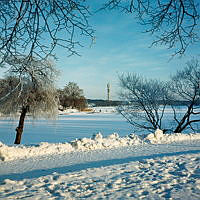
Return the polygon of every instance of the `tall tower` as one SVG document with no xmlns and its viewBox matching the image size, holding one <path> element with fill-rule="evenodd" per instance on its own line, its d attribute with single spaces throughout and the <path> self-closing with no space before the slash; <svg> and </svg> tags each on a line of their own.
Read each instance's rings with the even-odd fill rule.
<svg viewBox="0 0 200 200">
<path fill-rule="evenodd" d="M 110 84 L 108 82 L 107 87 L 107 100 L 110 101 Z"/>
</svg>

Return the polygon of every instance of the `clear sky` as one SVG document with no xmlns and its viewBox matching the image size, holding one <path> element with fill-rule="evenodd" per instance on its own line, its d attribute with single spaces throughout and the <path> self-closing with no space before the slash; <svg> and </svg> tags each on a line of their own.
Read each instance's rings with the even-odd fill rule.
<svg viewBox="0 0 200 200">
<path fill-rule="evenodd" d="M 108 12 L 102 11 L 90 18 L 90 23 L 96 31 L 95 33 L 96 39 L 95 43 L 91 47 L 89 42 L 82 48 L 80 50 L 81 57 L 78 56 L 66 57 L 64 51 L 59 51 L 57 55 L 59 59 L 56 66 L 62 71 L 57 85 L 61 88 L 70 81 L 76 82 L 84 91 L 85 96 L 88 98 L 97 99 L 95 98 L 106 99 L 106 86 L 109 81 L 111 88 L 111 99 L 117 99 L 117 91 L 119 91 L 118 78 L 118 74 L 126 72 L 136 72 L 148 78 L 157 78 L 161 80 L 166 80 L 178 69 L 182 68 L 188 60 L 195 56 L 199 55 L 200 49 L 198 45 L 194 45 L 189 48 L 185 55 L 180 58 L 177 56 L 171 60 L 170 60 L 173 50 L 170 50 L 163 46 L 150 47 L 153 37 L 148 34 L 142 33 L 144 27 L 138 24 L 135 18 L 129 14 L 124 14 L 117 11 Z"/>
<path fill-rule="evenodd" d="M 82 42 L 85 44 L 83 48 L 78 49 L 81 56 L 75 56 L 67 57 L 64 49 L 57 50 L 56 54 L 59 59 L 56 63 L 57 67 L 61 72 L 57 82 L 57 87 L 62 88 L 70 81 L 78 84 L 80 88 L 84 90 L 85 98 L 100 99 L 106 99 L 106 86 L 109 81 L 111 88 L 111 99 L 115 100 L 118 99 L 117 92 L 119 91 L 118 74 L 121 74 L 125 72 L 136 72 L 148 78 L 157 78 L 161 80 L 165 80 L 178 69 L 181 69 L 187 61 L 200 54 L 200 49 L 199 44 L 191 46 L 183 57 L 179 58 L 178 56 L 174 58 L 170 61 L 171 56 L 175 50 L 170 50 L 163 46 L 150 47 L 153 40 L 152 36 L 148 34 L 142 33 L 144 31 L 144 27 L 138 24 L 134 16 L 128 14 L 124 14 L 117 10 L 115 11 L 105 11 L 99 12 L 90 18 L 89 22 L 95 30 L 95 34 L 96 38 L 95 43 L 91 46 L 91 41 L 87 40 Z M 96 3 L 101 1 L 96 0 L 92 1 L 94 8 Z"/>
</svg>

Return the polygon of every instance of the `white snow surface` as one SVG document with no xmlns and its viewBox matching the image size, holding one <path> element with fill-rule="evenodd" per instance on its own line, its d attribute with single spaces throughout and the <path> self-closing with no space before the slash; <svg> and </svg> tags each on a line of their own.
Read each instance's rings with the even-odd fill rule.
<svg viewBox="0 0 200 200">
<path fill-rule="evenodd" d="M 173 134 L 163 134 L 162 130 L 157 129 L 154 133 L 149 134 L 143 138 L 137 135 L 131 134 L 125 137 L 120 137 L 116 132 L 104 138 L 101 132 L 95 135 L 91 138 L 87 138 L 77 139 L 68 143 L 51 143 L 43 142 L 38 145 L 30 146 L 18 145 L 20 146 L 8 146 L 0 142 L 0 160 L 5 161 L 15 160 L 17 159 L 24 158 L 41 156 L 51 154 L 60 154 L 67 153 L 75 151 L 80 151 L 80 150 L 84 151 L 100 149 L 115 148 L 126 146 L 138 145 L 146 143 L 159 144 L 172 143 L 172 142 L 192 140 L 200 140 L 200 134 L 183 134 L 179 133 Z"/>
<path fill-rule="evenodd" d="M 61 115 L 66 115 L 64 114 L 70 115 L 74 115 L 78 114 L 79 115 L 83 114 L 84 116 L 84 114 L 93 113 L 108 114 L 115 113 L 117 112 L 115 107 L 111 106 L 105 106 L 103 107 L 91 107 L 91 111 L 84 111 L 80 112 L 80 111 L 76 109 L 72 109 L 68 108 L 67 109 L 63 111 L 59 111 L 60 116 Z"/>
<path fill-rule="evenodd" d="M 165 134 L 160 130 L 156 130 L 155 134 L 149 134 L 143 137 L 132 134 L 125 137 L 120 137 L 115 133 L 105 138 L 99 133 L 90 138 L 78 139 L 69 143 L 56 144 L 46 143 L 41 143 L 38 145 L 32 145 L 8 146 L 4 144 L 0 143 L 0 199 L 4 200 L 13 199 L 39 200 L 40 199 L 60 200 L 64 199 L 68 200 L 87 199 L 91 200 L 98 199 L 140 199 L 165 200 L 163 199 L 199 200 L 200 194 L 200 134 Z"/>
<path fill-rule="evenodd" d="M 155 132 L 155 133 L 148 134 L 146 138 L 144 139 L 147 140 L 151 143 L 153 144 L 157 144 L 172 143 L 174 142 L 190 140 L 200 140 L 200 135 L 199 133 L 193 134 L 192 133 L 188 134 L 177 133 L 169 134 L 164 134 L 162 130 L 158 129 Z"/>
</svg>

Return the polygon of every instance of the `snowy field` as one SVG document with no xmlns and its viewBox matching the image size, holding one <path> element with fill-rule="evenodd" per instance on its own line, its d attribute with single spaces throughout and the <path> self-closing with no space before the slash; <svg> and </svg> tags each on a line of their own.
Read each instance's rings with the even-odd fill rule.
<svg viewBox="0 0 200 200">
<path fill-rule="evenodd" d="M 107 113 L 108 109 L 104 111 L 106 112 L 89 114 L 85 113 L 70 113 L 72 114 L 65 113 L 60 115 L 54 120 L 44 120 L 46 119 L 33 120 L 29 116 L 25 121 L 24 133 L 22 139 L 22 144 L 36 144 L 40 142 L 49 142 L 53 143 L 64 142 L 68 142 L 73 140 L 77 138 L 90 137 L 94 134 L 101 132 L 105 136 L 109 135 L 115 132 L 121 136 L 125 136 L 132 133 L 132 128 L 121 115 L 114 113 Z M 4 143 L 9 145 L 13 144 L 14 139 L 16 134 L 15 129 L 18 124 L 18 119 L 12 120 L 14 119 L 0 119 L 0 141 Z"/>
<path fill-rule="evenodd" d="M 45 199 L 56 200 L 65 199 L 69 200 L 84 199 L 153 199 L 167 199 L 200 200 L 200 134 L 163 134 L 161 130 L 157 130 L 155 133 L 142 136 L 131 133 L 131 127 L 117 115 L 106 113 L 86 114 L 75 113 L 68 115 L 63 115 L 58 119 L 62 121 L 59 126 L 57 122 L 50 122 L 46 123 L 44 119 L 34 123 L 30 120 L 25 130 L 29 129 L 30 140 L 27 145 L 10 145 L 10 135 L 15 136 L 7 132 L 17 125 L 10 121 L 6 123 L 6 120 L 0 120 L 0 126 L 8 136 L 2 136 L 3 132 L 0 132 L 0 175 L 0 199 L 4 200 L 9 199 L 25 199 L 29 200 Z M 71 129 L 71 133 L 78 135 L 70 137 L 70 131 L 66 133 L 67 127 L 63 133 L 62 128 L 65 123 Z M 55 125 L 58 132 L 57 140 L 52 143 L 56 137 L 51 131 Z M 92 135 L 99 132 L 103 134 Z M 11 128 L 6 129 L 6 124 Z"/>
</svg>

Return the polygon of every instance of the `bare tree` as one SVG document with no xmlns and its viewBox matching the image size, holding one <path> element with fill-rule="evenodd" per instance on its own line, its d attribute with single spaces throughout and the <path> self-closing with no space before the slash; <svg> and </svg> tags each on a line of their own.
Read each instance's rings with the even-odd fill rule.
<svg viewBox="0 0 200 200">
<path fill-rule="evenodd" d="M 67 50 L 67 55 L 78 54 L 76 47 L 80 45 L 81 47 L 79 35 L 86 36 L 93 40 L 94 38 L 94 32 L 88 23 L 88 19 L 91 15 L 90 9 L 91 10 L 89 1 L 83 0 L 21 0 L 17 1 L 11 0 L 0 0 L 0 61 L 4 62 L 6 57 L 15 56 L 17 57 L 26 54 L 27 56 L 34 57 L 38 59 L 42 59 L 46 58 L 50 55 L 54 55 L 54 49 L 57 47 L 61 47 Z M 123 11 L 135 14 L 140 20 L 141 24 L 145 25 L 146 31 L 156 35 L 157 39 L 152 43 L 155 44 L 159 43 L 167 45 L 170 48 L 176 48 L 176 53 L 183 54 L 189 45 L 199 40 L 199 9 L 198 0 L 159 0 L 155 1 L 149 0 L 106 0 L 102 2 L 107 2 L 101 7 L 112 9 L 119 8 Z"/>
<path fill-rule="evenodd" d="M 14 57 L 10 57 L 6 62 L 9 63 L 10 69 L 8 73 L 9 75 L 5 79 L 1 79 L 0 82 L 1 89 L 0 90 L 0 111 L 5 114 L 14 114 L 20 111 L 19 125 L 16 129 L 16 135 L 15 144 L 20 144 L 24 126 L 24 122 L 27 112 L 31 113 L 33 117 L 40 116 L 54 116 L 57 112 L 58 105 L 57 94 L 54 84 L 55 77 L 56 71 L 55 71 L 51 62 L 46 60 L 40 61 L 34 58 L 31 59 L 26 57 L 22 57 L 18 58 Z"/>
<path fill-rule="evenodd" d="M 198 60 L 194 59 L 187 63 L 186 67 L 181 70 L 178 70 L 175 75 L 171 77 L 171 81 L 166 83 L 155 80 L 148 80 L 141 77 L 135 74 L 129 74 L 123 75 L 119 77 L 122 91 L 119 95 L 123 101 L 124 105 L 119 106 L 118 110 L 128 121 L 135 128 L 151 130 L 155 130 L 158 128 L 167 131 L 178 133 L 188 130 L 195 132 L 199 131 L 200 113 L 200 65 Z M 165 112 L 167 105 L 171 106 L 172 110 L 171 116 Z"/>
<path fill-rule="evenodd" d="M 67 50 L 68 55 L 77 54 L 75 47 L 82 45 L 78 42 L 80 41 L 79 35 L 83 35 L 92 39 L 93 37 L 93 31 L 88 24 L 88 17 L 91 15 L 84 0 L 79 0 L 75 1 L 71 0 L 21 0 L 17 1 L 11 0 L 0 0 L 0 54 L 1 62 L 5 61 L 7 57 L 18 57 L 25 54 L 30 57 L 34 57 L 38 59 L 44 59 L 53 54 L 55 47 L 61 47 Z"/>
<path fill-rule="evenodd" d="M 83 90 L 79 88 L 79 87 L 76 83 L 72 82 L 69 82 L 64 88 L 64 89 L 59 91 L 59 95 L 60 103 L 64 108 L 69 107 L 76 108 L 80 110 L 83 110 L 86 106 L 86 100 L 83 93 Z"/>
<path fill-rule="evenodd" d="M 0 64 L 4 62 L 4 66 L 8 67 L 9 72 L 9 76 L 14 77 L 10 84 L 12 85 L 12 89 L 4 87 L 6 89 L 0 93 L 0 99 L 2 111 L 8 113 L 21 109 L 21 118 L 17 131 L 21 134 L 23 130 L 23 122 L 27 112 L 31 112 L 34 116 L 43 111 L 47 112 L 55 110 L 52 108 L 56 107 L 55 94 L 52 78 L 54 71 L 51 63 L 46 60 L 51 56 L 55 57 L 54 53 L 55 47 L 60 47 L 66 49 L 68 55 L 78 54 L 76 47 L 81 46 L 81 40 L 80 36 L 88 37 L 93 40 L 93 31 L 88 23 L 88 18 L 90 15 L 89 8 L 84 0 L 79 0 L 75 1 L 71 0 L 22 0 L 18 1 L 6 0 L 2 0 L 0 3 Z M 18 143 L 19 139 L 16 139 L 16 143 Z M 7 83 L 4 80 L 2 84 Z M 11 106 L 6 107 L 6 104 Z"/>
<path fill-rule="evenodd" d="M 172 106 L 174 113 L 174 119 L 176 123 L 177 127 L 176 125 L 174 132 L 181 132 L 186 129 L 188 128 L 191 130 L 196 131 L 198 128 L 198 124 L 200 121 L 200 117 L 199 119 L 200 113 L 200 64 L 198 60 L 194 59 L 187 63 L 186 67 L 182 70 L 177 71 L 177 73 L 173 76 L 172 77 L 171 88 L 170 88 L 173 95 L 176 100 L 185 102 L 184 103 L 185 111 L 182 115 L 178 115 L 178 111 L 177 107 L 172 105 Z"/>
<path fill-rule="evenodd" d="M 188 46 L 195 42 L 199 41 L 199 32 L 200 8 L 198 0 L 155 0 L 157 1 L 149 0 L 107 0 L 103 8 L 112 9 L 118 8 L 125 12 L 129 13 L 134 14 L 139 18 L 139 22 L 146 27 L 144 31 L 155 35 L 157 37 L 152 44 L 155 45 L 160 43 L 165 45 L 169 48 L 175 48 L 175 54 L 183 54 L 186 50 Z"/>
<path fill-rule="evenodd" d="M 127 119 L 129 123 L 133 125 L 133 127 L 139 129 L 156 130 L 157 128 L 165 130 L 163 126 L 162 121 L 166 106 L 167 102 L 168 89 L 164 83 L 156 80 L 148 80 L 138 75 L 134 74 L 122 74 L 119 78 L 122 91 L 119 94 L 120 98 L 125 104 L 118 107 L 118 111 Z"/>
</svg>

